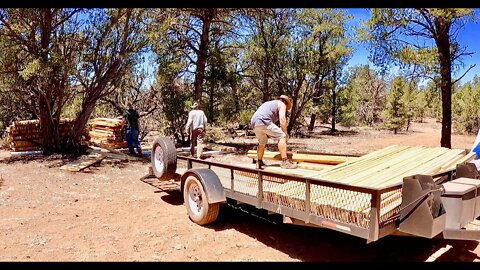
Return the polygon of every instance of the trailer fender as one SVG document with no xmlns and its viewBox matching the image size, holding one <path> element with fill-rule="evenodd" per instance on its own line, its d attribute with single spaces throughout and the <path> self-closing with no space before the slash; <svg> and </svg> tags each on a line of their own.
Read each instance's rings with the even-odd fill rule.
<svg viewBox="0 0 480 270">
<path fill-rule="evenodd" d="M 188 176 L 193 175 L 198 179 L 199 179 L 204 189 L 209 203 L 222 203 L 226 202 L 226 198 L 225 194 L 224 189 L 218 177 L 215 172 L 210 169 L 204 168 L 199 168 L 195 169 L 191 169 L 187 171 L 182 175 L 181 180 L 181 191 L 183 194 L 184 185 L 185 181 Z"/>
</svg>

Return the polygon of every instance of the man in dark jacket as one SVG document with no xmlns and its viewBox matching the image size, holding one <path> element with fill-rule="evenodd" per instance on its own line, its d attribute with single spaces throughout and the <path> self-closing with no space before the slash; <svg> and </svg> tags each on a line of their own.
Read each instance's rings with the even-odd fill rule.
<svg viewBox="0 0 480 270">
<path fill-rule="evenodd" d="M 126 138 L 129 150 L 129 155 L 135 155 L 134 146 L 137 151 L 137 156 L 142 156 L 142 150 L 139 141 L 139 124 L 138 120 L 140 116 L 138 112 L 134 109 L 132 103 L 129 101 L 127 105 L 128 109 L 124 114 L 123 117 L 126 128 Z"/>
</svg>

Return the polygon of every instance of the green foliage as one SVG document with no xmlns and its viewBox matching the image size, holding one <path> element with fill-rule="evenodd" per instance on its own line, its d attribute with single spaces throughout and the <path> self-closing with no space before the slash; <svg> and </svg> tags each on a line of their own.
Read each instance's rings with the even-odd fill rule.
<svg viewBox="0 0 480 270">
<path fill-rule="evenodd" d="M 356 105 L 356 94 L 351 87 L 346 87 L 340 92 L 339 101 L 340 106 L 339 107 L 339 112 L 338 121 L 343 125 L 348 127 L 355 126 L 357 122 Z"/>
<path fill-rule="evenodd" d="M 402 128 L 407 124 L 407 115 L 408 111 L 405 102 L 405 94 L 408 90 L 408 85 L 402 77 L 397 77 L 393 79 L 388 98 L 386 109 L 384 113 L 385 120 L 384 125 L 388 130 L 393 130 L 395 134 Z"/>
<path fill-rule="evenodd" d="M 370 43 L 372 49 L 370 59 L 385 72 L 393 65 L 398 64 L 401 68 L 418 77 L 429 78 L 441 76 L 442 96 L 447 98 L 442 98 L 442 127 L 441 146 L 451 148 L 451 127 L 452 121 L 450 100 L 452 93 L 452 72 L 462 66 L 461 57 L 471 54 L 458 41 L 458 33 L 465 25 L 468 20 L 475 19 L 474 9 L 448 8 L 405 8 L 403 9 L 372 9 L 372 15 L 365 25 L 366 29 L 361 33 L 363 39 Z"/>
<path fill-rule="evenodd" d="M 355 107 L 355 116 L 354 114 L 355 123 L 362 125 L 373 126 L 381 122 L 381 113 L 385 107 L 387 94 L 386 89 L 386 85 L 383 79 L 373 70 L 367 65 L 353 67 L 350 69 L 346 85 L 347 91 L 349 92 L 348 96 L 349 102 L 353 102 L 351 105 Z"/>
<path fill-rule="evenodd" d="M 251 119 L 255 111 L 251 109 L 246 109 L 248 110 L 244 110 L 240 111 L 239 116 L 239 125 L 243 126 L 244 127 L 248 127 L 250 124 Z"/>
<path fill-rule="evenodd" d="M 161 108 L 162 113 L 157 121 L 161 125 L 161 130 L 164 134 L 175 137 L 179 141 L 181 137 L 186 123 L 188 118 L 188 113 L 192 104 L 191 93 L 179 80 L 172 79 L 170 83 L 166 81 L 161 85 L 157 85 L 156 87 L 160 88 L 159 94 L 160 94 L 159 98 L 162 105 Z M 167 121 L 163 121 L 164 118 Z"/>
<path fill-rule="evenodd" d="M 413 107 L 413 116 L 417 121 L 422 122 L 427 115 L 427 107 L 430 105 L 427 103 L 427 99 L 426 92 L 424 91 L 418 91 L 416 94 L 416 99 L 414 100 Z"/>
<path fill-rule="evenodd" d="M 475 76 L 472 82 L 466 84 L 462 86 L 453 94 L 452 99 L 452 103 L 453 125 L 455 130 L 460 133 L 475 134 L 477 133 L 480 126 L 480 77 Z"/>
<path fill-rule="evenodd" d="M 39 118 L 42 127 L 43 149 L 48 152 L 78 151 L 83 129 L 94 110 L 104 110 L 101 105 L 95 108 L 98 100 L 110 94 L 125 79 L 123 75 L 133 68 L 139 59 L 138 52 L 146 45 L 143 35 L 144 24 L 142 24 L 144 9 L 108 9 L 31 8 L 27 9 L 0 9 L 0 48 L 3 52 L 0 56 L 0 83 L 15 98 L 8 98 L 28 114 L 28 118 Z M 75 128 L 71 132 L 67 143 L 58 136 L 59 121 L 61 117 L 75 118 Z"/>
<path fill-rule="evenodd" d="M 417 86 L 415 82 L 414 81 L 410 81 L 405 83 L 403 96 L 401 98 L 401 102 L 403 105 L 405 112 L 406 124 L 406 128 L 408 131 L 409 126 L 414 117 L 416 113 L 417 104 L 416 99 L 417 101 Z"/>
<path fill-rule="evenodd" d="M 439 86 L 439 81 L 435 80 L 428 83 L 425 89 L 423 90 L 422 91 L 427 104 L 426 109 L 426 116 L 429 117 L 437 118 L 437 120 L 441 122 L 442 112 L 441 90 Z"/>
<path fill-rule="evenodd" d="M 0 149 L 9 149 L 10 147 L 10 141 L 7 136 L 3 135 L 4 136 L 0 136 Z"/>
<path fill-rule="evenodd" d="M 76 117 L 80 112 L 82 108 L 82 98 L 80 94 L 77 94 L 72 97 L 65 105 L 64 109 L 62 111 L 62 117 L 68 118 L 75 119 Z M 105 117 L 107 116 L 102 116 Z"/>
<path fill-rule="evenodd" d="M 221 127 L 212 126 L 208 126 L 206 130 L 205 139 L 204 137 L 205 142 L 211 142 L 215 143 L 217 142 L 224 141 L 227 137 L 225 133 L 222 129 Z"/>
</svg>

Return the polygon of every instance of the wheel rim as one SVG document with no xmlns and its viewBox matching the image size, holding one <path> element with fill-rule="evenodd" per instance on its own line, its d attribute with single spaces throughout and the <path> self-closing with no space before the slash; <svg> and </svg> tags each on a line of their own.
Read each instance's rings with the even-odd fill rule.
<svg viewBox="0 0 480 270">
<path fill-rule="evenodd" d="M 162 175 L 164 170 L 165 165 L 163 161 L 163 150 L 157 145 L 156 149 L 155 147 L 154 158 L 155 156 L 154 161 L 155 167 L 157 171 L 160 175 Z"/>
<path fill-rule="evenodd" d="M 201 213 L 203 200 L 202 199 L 202 194 L 200 188 L 197 183 L 193 182 L 189 187 L 188 194 L 188 201 L 189 207 L 194 214 L 197 215 Z"/>
</svg>

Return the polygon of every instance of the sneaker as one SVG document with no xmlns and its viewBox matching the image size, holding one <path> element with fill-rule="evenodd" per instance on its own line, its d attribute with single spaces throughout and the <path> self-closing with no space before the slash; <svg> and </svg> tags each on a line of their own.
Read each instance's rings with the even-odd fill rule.
<svg viewBox="0 0 480 270">
<path fill-rule="evenodd" d="M 268 165 L 262 160 L 257 160 L 257 169 L 261 169 L 266 166 Z"/>
<path fill-rule="evenodd" d="M 283 160 L 281 164 L 281 168 L 288 169 L 294 169 L 298 167 L 298 165 L 294 163 L 290 160 L 288 159 L 284 159 L 286 160 Z"/>
</svg>

